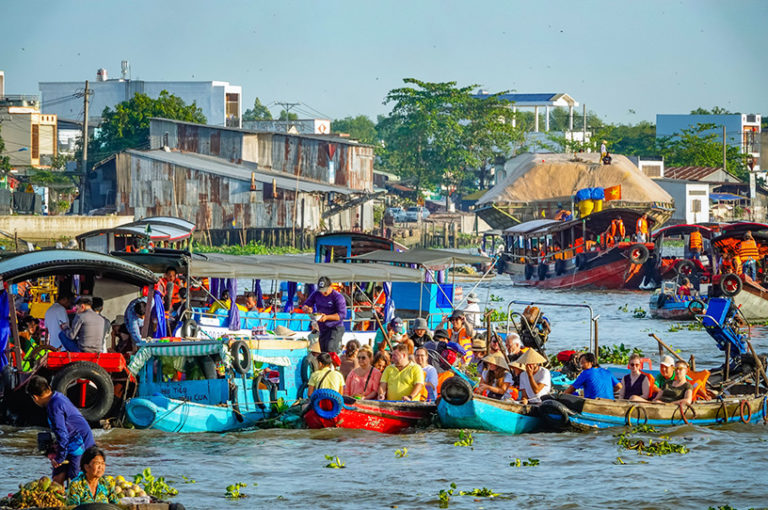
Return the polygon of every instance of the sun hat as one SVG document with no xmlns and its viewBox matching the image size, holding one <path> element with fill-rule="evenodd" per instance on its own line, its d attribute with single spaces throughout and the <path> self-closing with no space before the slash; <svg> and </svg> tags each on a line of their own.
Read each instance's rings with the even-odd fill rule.
<svg viewBox="0 0 768 510">
<path fill-rule="evenodd" d="M 476 293 L 474 292 L 470 292 L 466 298 L 468 303 L 478 303 L 479 301 L 479 299 Z"/>
<path fill-rule="evenodd" d="M 499 367 L 506 367 L 507 365 L 504 355 L 499 352 L 495 352 L 484 357 L 482 361 L 486 363 L 492 364 Z"/>
<path fill-rule="evenodd" d="M 442 329 L 436 329 L 433 335 L 433 339 L 435 340 L 442 339 L 448 339 L 451 337 L 450 336 L 446 330 Z"/>
<path fill-rule="evenodd" d="M 525 370 L 525 365 L 522 364 L 517 361 L 516 361 L 509 363 L 509 364 L 511 368 L 516 368 L 520 370 Z"/>
<path fill-rule="evenodd" d="M 542 364 L 547 362 L 546 358 L 533 349 L 529 349 L 519 357 L 516 361 L 522 364 Z"/>
<path fill-rule="evenodd" d="M 465 316 L 464 315 L 463 311 L 459 310 L 454 310 L 451 315 L 450 314 L 449 320 L 454 320 L 452 319 L 460 318 L 464 319 Z"/>
<path fill-rule="evenodd" d="M 280 325 L 278 325 L 275 330 L 275 334 L 278 336 L 285 337 L 290 337 L 295 335 L 296 333 L 290 329 L 284 326 Z"/>
<path fill-rule="evenodd" d="M 672 367 L 676 364 L 675 363 L 672 357 L 668 355 L 667 355 L 663 357 L 662 358 L 660 364 L 665 366 Z"/>
<path fill-rule="evenodd" d="M 484 339 L 480 338 L 475 338 L 472 343 L 472 347 L 471 347 L 473 351 L 485 351 L 487 347 L 486 342 Z"/>
<path fill-rule="evenodd" d="M 322 352 L 320 348 L 320 346 L 319 341 L 315 341 L 317 342 L 312 343 L 309 347 L 310 352 L 314 353 L 318 353 L 318 354 Z"/>
<path fill-rule="evenodd" d="M 413 329 L 416 330 L 420 329 L 427 330 L 428 328 L 427 322 L 426 319 L 422 318 L 418 318 L 414 320 L 414 322 Z"/>
</svg>

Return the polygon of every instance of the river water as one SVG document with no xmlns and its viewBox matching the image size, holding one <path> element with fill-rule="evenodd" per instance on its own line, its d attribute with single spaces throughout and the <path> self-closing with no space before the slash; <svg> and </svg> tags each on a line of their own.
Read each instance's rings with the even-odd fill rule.
<svg viewBox="0 0 768 510">
<path fill-rule="evenodd" d="M 396 436 L 349 430 L 262 430 L 228 434 L 175 435 L 152 431 L 124 430 L 96 431 L 96 442 L 107 451 L 108 474 L 130 476 L 147 467 L 173 481 L 180 493 L 175 499 L 191 509 L 249 508 L 439 508 L 439 491 L 458 485 L 447 508 L 488 509 L 518 506 L 534 508 L 698 509 L 727 504 L 739 509 L 768 506 L 768 434 L 764 425 L 733 424 L 717 427 L 682 426 L 665 430 L 672 442 L 685 444 L 690 450 L 686 455 L 644 456 L 616 447 L 615 430 L 589 433 L 546 433 L 511 436 L 473 431 L 473 447 L 454 446 L 459 431 L 434 429 Z M 492 294 L 508 299 L 590 304 L 599 316 L 599 344 L 639 347 L 658 365 L 657 343 L 648 336 L 652 331 L 684 355 L 695 353 L 699 368 L 720 364 L 723 358 L 706 332 L 685 330 L 669 332 L 672 322 L 633 318 L 634 308 L 648 309 L 648 292 L 562 292 L 510 287 L 508 278 L 500 276 L 476 289 L 482 301 Z M 14 490 L 19 483 L 47 473 L 47 460 L 35 453 L 36 430 L 0 427 L 0 495 Z M 549 353 L 589 345 L 588 314 L 584 309 L 543 307 L 554 328 L 547 347 Z M 247 498 L 231 501 L 224 498 L 226 485 L 237 482 L 248 482 Z M 752 338 L 757 352 L 768 352 L 768 327 L 756 327 Z M 457 495 L 458 491 L 486 487 L 501 495 L 493 499 Z M 346 469 L 327 469 L 325 455 L 339 456 Z M 540 460 L 537 466 L 510 467 L 515 458 Z M 397 458 L 394 450 L 408 448 L 407 457 Z M 197 480 L 195 484 L 182 482 L 182 475 Z"/>
</svg>

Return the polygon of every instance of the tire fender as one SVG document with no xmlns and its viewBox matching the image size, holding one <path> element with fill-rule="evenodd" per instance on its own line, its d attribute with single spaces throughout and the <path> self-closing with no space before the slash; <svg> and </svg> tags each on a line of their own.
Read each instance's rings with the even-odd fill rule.
<svg viewBox="0 0 768 510">
<path fill-rule="evenodd" d="M 721 291 L 724 296 L 731 297 L 736 295 L 742 290 L 743 284 L 741 278 L 737 275 L 733 273 L 727 273 L 720 279 L 719 286 Z"/>
<path fill-rule="evenodd" d="M 334 419 L 340 414 L 344 403 L 342 395 L 335 391 L 334 390 L 322 388 L 314 391 L 310 399 L 310 404 L 312 409 L 320 418 L 327 419 Z M 321 402 L 331 402 L 331 410 L 324 409 L 321 405 Z"/>
<path fill-rule="evenodd" d="M 250 347 L 246 341 L 242 340 L 237 340 L 230 345 L 230 353 L 232 357 L 232 367 L 239 375 L 246 375 L 252 366 L 252 355 L 250 349 Z"/>
<path fill-rule="evenodd" d="M 643 244 L 638 243 L 633 245 L 629 249 L 629 260 L 634 264 L 644 264 L 648 260 L 650 253 L 647 247 Z"/>
<path fill-rule="evenodd" d="M 79 410 L 87 421 L 94 423 L 105 418 L 112 407 L 115 398 L 113 382 L 108 372 L 98 364 L 88 361 L 77 361 L 68 365 L 54 375 L 51 386 L 53 390 L 61 393 L 68 397 Z M 69 389 L 74 385 L 79 385 L 78 380 L 88 380 L 87 386 L 95 385 L 96 393 L 92 403 L 86 407 L 80 407 L 78 402 L 74 401 L 69 395 Z"/>
<path fill-rule="evenodd" d="M 440 398 L 450 405 L 457 406 L 463 405 L 472 398 L 472 389 L 467 381 L 460 377 L 450 377 L 442 383 L 440 391 Z"/>
</svg>

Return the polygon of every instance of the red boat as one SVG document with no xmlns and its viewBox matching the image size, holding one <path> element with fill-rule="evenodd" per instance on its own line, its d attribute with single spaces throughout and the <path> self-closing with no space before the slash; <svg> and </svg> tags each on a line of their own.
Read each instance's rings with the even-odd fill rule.
<svg viewBox="0 0 768 510">
<path fill-rule="evenodd" d="M 332 390 L 321 389 L 315 392 L 310 400 L 309 408 L 304 415 L 304 420 L 307 426 L 312 429 L 329 428 L 341 428 L 369 430 L 383 433 L 396 434 L 419 424 L 428 424 L 431 417 L 436 411 L 436 403 L 429 402 L 359 400 L 344 396 Z"/>
</svg>

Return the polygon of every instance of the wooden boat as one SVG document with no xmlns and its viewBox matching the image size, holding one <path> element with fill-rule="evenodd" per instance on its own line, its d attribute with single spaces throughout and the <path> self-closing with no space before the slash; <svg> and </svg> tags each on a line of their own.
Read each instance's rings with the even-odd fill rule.
<svg viewBox="0 0 768 510">
<path fill-rule="evenodd" d="M 706 306 L 707 296 L 695 298 L 688 296 L 680 296 L 676 294 L 674 282 L 664 282 L 662 288 L 657 290 L 652 293 L 649 299 L 649 312 L 651 317 L 659 319 L 681 320 L 693 320 L 696 314 L 702 314 Z"/>
<path fill-rule="evenodd" d="M 438 402 L 437 410 L 439 421 L 442 427 L 451 428 L 484 430 L 512 434 L 518 434 L 535 431 L 541 428 L 542 422 L 537 413 L 537 406 L 526 405 L 510 400 L 504 401 L 476 395 L 460 405 L 451 404 L 444 398 Z"/>
<path fill-rule="evenodd" d="M 341 395 L 333 390 L 322 389 L 316 391 L 311 398 L 304 416 L 304 420 L 307 426 L 312 429 L 329 428 L 342 428 L 370 430 L 382 433 L 397 434 L 422 423 L 426 425 L 436 410 L 436 403 L 430 402 L 360 400 Z"/>
<path fill-rule="evenodd" d="M 691 406 L 666 404 L 637 402 L 625 400 L 588 399 L 574 395 L 562 394 L 557 397 L 557 401 L 563 404 L 567 411 L 546 413 L 545 419 L 567 424 L 570 428 L 577 430 L 590 430 L 601 428 L 642 425 L 651 425 L 657 427 L 677 426 L 686 424 L 699 425 L 712 425 L 737 422 L 752 423 L 765 423 L 768 407 L 768 396 L 741 395 L 727 396 L 720 400 L 695 401 Z"/>
</svg>

